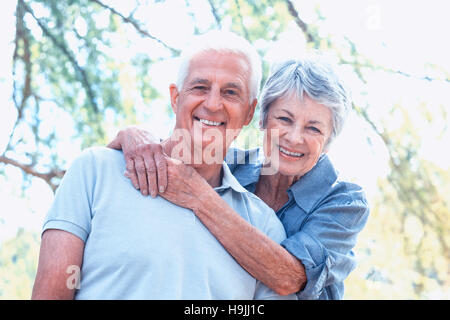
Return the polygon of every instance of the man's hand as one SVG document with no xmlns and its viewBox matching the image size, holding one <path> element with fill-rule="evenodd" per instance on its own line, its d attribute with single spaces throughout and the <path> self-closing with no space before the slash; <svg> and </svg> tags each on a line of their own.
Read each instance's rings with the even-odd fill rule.
<svg viewBox="0 0 450 320">
<path fill-rule="evenodd" d="M 136 189 L 140 189 L 141 193 L 146 197 L 149 193 L 152 197 L 156 197 L 158 193 L 163 193 L 167 187 L 167 165 L 160 141 L 148 132 L 144 130 L 134 127 L 128 127 L 118 133 L 115 139 L 106 146 L 108 147 L 123 151 L 126 163 L 126 169 L 125 176 L 131 179 L 133 185 Z"/>
</svg>

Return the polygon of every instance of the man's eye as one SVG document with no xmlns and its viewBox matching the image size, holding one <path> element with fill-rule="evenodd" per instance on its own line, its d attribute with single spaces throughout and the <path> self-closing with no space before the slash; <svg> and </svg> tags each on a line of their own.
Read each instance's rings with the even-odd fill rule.
<svg viewBox="0 0 450 320">
<path fill-rule="evenodd" d="M 235 90 L 227 89 L 229 90 L 226 90 L 223 92 L 227 95 L 234 95 L 232 96 L 238 95 L 238 92 Z"/>
<path fill-rule="evenodd" d="M 290 122 L 290 118 L 281 116 L 281 117 L 276 118 L 284 122 Z"/>
<path fill-rule="evenodd" d="M 196 86 L 192 89 L 197 90 L 204 90 L 202 91 L 207 90 L 207 87 L 205 86 Z"/>
</svg>

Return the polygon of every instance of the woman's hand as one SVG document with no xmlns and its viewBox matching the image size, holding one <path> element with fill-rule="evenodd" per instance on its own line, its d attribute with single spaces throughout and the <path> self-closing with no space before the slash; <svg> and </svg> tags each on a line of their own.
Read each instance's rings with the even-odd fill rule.
<svg viewBox="0 0 450 320">
<path fill-rule="evenodd" d="M 167 165 L 167 171 L 168 181 L 166 190 L 162 193 L 159 193 L 160 196 L 173 203 L 179 206 L 187 208 L 195 211 L 201 204 L 202 198 L 208 194 L 208 192 L 212 192 L 216 194 L 214 190 L 202 176 L 193 168 L 184 164 L 181 160 L 165 157 Z"/>
<path fill-rule="evenodd" d="M 134 127 L 129 127 L 120 131 L 114 140 L 107 145 L 108 147 L 119 150 L 122 148 L 126 163 L 126 169 L 125 176 L 131 179 L 133 185 L 136 189 L 140 189 L 141 193 L 145 196 L 149 194 L 153 197 L 157 196 L 158 192 L 163 193 L 167 186 L 167 165 L 163 150 L 159 140 L 147 131 Z"/>
</svg>

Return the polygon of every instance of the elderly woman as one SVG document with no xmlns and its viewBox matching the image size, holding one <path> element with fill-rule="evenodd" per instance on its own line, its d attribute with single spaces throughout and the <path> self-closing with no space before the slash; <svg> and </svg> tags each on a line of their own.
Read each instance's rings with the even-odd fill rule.
<svg viewBox="0 0 450 320">
<path fill-rule="evenodd" d="M 122 148 L 129 164 L 145 163 L 147 170 L 132 167 L 127 174 L 144 195 L 150 190 L 153 197 L 158 184 L 161 196 L 177 204 L 191 209 L 195 214 L 233 257 L 252 275 L 280 294 L 288 294 L 296 292 L 299 299 L 341 299 L 344 292 L 344 281 L 356 264 L 352 249 L 355 245 L 357 236 L 367 221 L 369 210 L 363 191 L 358 185 L 339 180 L 338 175 L 326 153 L 332 141 L 341 131 L 350 103 L 347 93 L 331 68 L 315 59 L 306 59 L 285 62 L 270 75 L 261 93 L 261 112 L 260 125 L 264 130 L 264 149 L 243 150 L 231 149 L 227 155 L 227 162 L 233 174 L 244 187 L 267 203 L 276 213 L 286 229 L 287 239 L 277 244 L 248 223 L 231 209 L 210 186 L 200 181 L 201 177 L 192 170 L 187 174 L 186 165 L 176 165 L 160 151 L 159 145 L 147 132 L 133 128 L 123 129 L 109 146 L 118 149 Z M 278 170 L 273 174 L 264 174 L 265 169 L 274 167 Z"/>
</svg>

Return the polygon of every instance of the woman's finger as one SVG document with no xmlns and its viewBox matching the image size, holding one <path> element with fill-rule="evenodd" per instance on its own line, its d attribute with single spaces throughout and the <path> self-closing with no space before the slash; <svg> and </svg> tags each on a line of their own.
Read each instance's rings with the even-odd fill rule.
<svg viewBox="0 0 450 320">
<path fill-rule="evenodd" d="M 167 186 L 167 161 L 165 156 L 161 153 L 157 153 L 154 157 L 156 164 L 157 175 L 157 179 L 158 189 L 159 193 L 163 193 L 166 190 Z"/>
<path fill-rule="evenodd" d="M 126 158 L 126 169 L 125 176 L 130 179 L 133 185 L 136 189 L 140 189 L 136 172 L 134 160 L 131 158 Z"/>
<path fill-rule="evenodd" d="M 148 155 L 144 157 L 144 161 L 146 170 L 146 175 L 148 186 L 149 194 L 154 198 L 157 196 L 158 192 L 158 185 L 157 172 L 155 162 L 153 155 Z"/>
<path fill-rule="evenodd" d="M 134 160 L 137 177 L 139 185 L 142 195 L 146 196 L 148 195 L 147 174 L 147 170 L 144 161 L 141 157 L 138 157 L 134 159 Z"/>
</svg>

